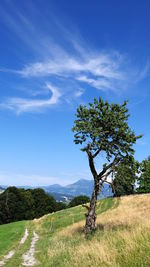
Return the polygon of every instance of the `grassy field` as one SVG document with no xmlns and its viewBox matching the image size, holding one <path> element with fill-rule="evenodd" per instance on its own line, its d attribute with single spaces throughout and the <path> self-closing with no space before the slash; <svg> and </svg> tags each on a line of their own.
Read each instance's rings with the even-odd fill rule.
<svg viewBox="0 0 150 267">
<path fill-rule="evenodd" d="M 22 221 L 24 222 L 19 222 L 7 224 L 0 226 L 0 259 L 3 254 L 6 253 L 16 245 L 23 234 L 25 229 L 25 226 L 26 222 Z"/>
<path fill-rule="evenodd" d="M 35 266 L 48 267 L 54 267 L 58 266 L 63 267 L 94 267 L 105 266 L 122 267 L 146 267 L 150 266 L 150 195 L 134 195 L 136 196 L 123 197 L 119 199 L 115 199 L 109 198 L 98 202 L 97 209 L 98 219 L 97 217 L 98 226 L 98 230 L 92 235 L 85 236 L 82 230 L 84 225 L 85 214 L 86 210 L 81 206 L 76 207 L 48 215 L 36 220 L 27 223 L 22 222 L 15 224 L 16 230 L 20 235 L 16 233 L 15 245 L 17 242 L 27 226 L 29 230 L 29 237 L 23 246 L 16 249 L 16 253 L 10 260 L 5 263 L 5 267 L 18 267 L 22 266 L 22 254 L 29 250 L 34 230 L 39 235 L 39 239 L 36 244 L 35 251 L 36 262 Z M 5 229 L 3 228 L 9 229 L 13 224 L 0 226 L 0 233 L 3 240 L 5 239 L 2 233 Z M 4 248 L 0 247 L 3 256 L 13 244 L 13 240 Z M 12 235 L 14 239 L 14 234 L 12 229 Z M 11 237 L 11 232 L 9 236 Z"/>
</svg>

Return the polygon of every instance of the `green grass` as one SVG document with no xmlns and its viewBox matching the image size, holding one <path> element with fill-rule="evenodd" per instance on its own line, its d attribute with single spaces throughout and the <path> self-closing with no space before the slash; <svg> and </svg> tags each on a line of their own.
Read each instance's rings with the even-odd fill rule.
<svg viewBox="0 0 150 267">
<path fill-rule="evenodd" d="M 51 214 L 45 216 L 38 220 L 25 222 L 21 222 L 0 226 L 0 252 L 4 255 L 10 250 L 15 248 L 15 253 L 12 258 L 5 262 L 6 267 L 22 267 L 22 255 L 29 250 L 34 230 L 39 236 L 39 240 L 36 244 L 36 250 L 35 257 L 37 261 L 37 267 L 100 267 L 150 267 L 150 251 L 149 247 L 150 241 L 150 195 L 137 195 L 120 198 L 110 198 L 98 201 L 97 206 L 97 220 L 98 228 L 96 232 L 86 237 L 82 230 L 85 222 L 85 217 L 86 209 L 80 206 L 64 210 Z M 20 246 L 19 242 L 24 233 L 25 227 L 29 229 L 29 234 L 28 238 L 24 244 Z"/>
<path fill-rule="evenodd" d="M 85 213 L 87 213 L 86 208 L 82 207 L 82 205 L 79 205 L 79 206 L 71 208 L 64 210 L 48 215 L 45 221 L 44 220 L 43 229 L 44 229 L 47 231 L 49 231 L 50 227 L 51 222 L 52 224 L 52 233 L 62 229 L 63 228 L 68 226 L 85 219 Z M 116 200 L 112 198 L 106 198 L 108 199 L 104 199 L 97 202 L 97 214 L 100 214 L 106 211 L 111 208 L 115 207 L 116 206 L 116 202 L 118 203 L 117 205 L 119 205 L 119 199 Z"/>
<path fill-rule="evenodd" d="M 61 230 L 66 229 L 70 226 L 77 222 L 85 220 L 86 209 L 81 206 L 71 208 L 67 209 L 45 216 L 42 220 L 22 222 L 13 223 L 0 226 L 0 260 L 3 259 L 2 255 L 6 255 L 10 250 L 15 249 L 15 253 L 12 258 L 5 262 L 5 267 L 20 267 L 22 262 L 22 256 L 25 252 L 29 250 L 34 229 L 39 236 L 40 240 L 36 245 L 36 250 L 39 252 L 35 255 L 39 263 L 38 266 L 45 267 L 54 267 L 58 266 L 63 267 L 70 266 L 71 259 L 71 255 L 68 248 L 71 247 L 76 247 L 80 245 L 81 241 L 81 234 L 83 239 L 83 234 L 78 233 L 72 238 L 66 236 L 61 238 L 58 243 L 57 235 Z M 108 198 L 97 202 L 97 214 L 102 214 L 109 210 L 116 208 L 119 204 L 119 199 Z M 23 235 L 26 227 L 28 228 L 29 232 L 28 238 L 24 244 L 20 246 L 19 242 Z M 49 249 L 52 250 L 54 249 L 57 252 L 53 255 L 49 256 Z M 91 241 L 87 240 L 89 242 Z"/>
<path fill-rule="evenodd" d="M 40 266 L 49 267 L 47 266 L 53 267 L 58 266 L 62 267 L 65 266 L 69 266 L 67 262 L 70 262 L 70 258 L 71 256 L 66 248 L 70 246 L 72 247 L 80 243 L 80 234 L 77 234 L 75 238 L 70 239 L 70 237 L 68 238 L 63 238 L 62 243 L 57 241 L 55 243 L 55 237 L 59 232 L 67 227 L 72 225 L 77 222 L 79 222 L 83 220 L 85 220 L 85 213 L 87 212 L 85 208 L 80 205 L 80 206 L 75 207 L 60 211 L 46 216 L 43 222 L 41 222 L 40 227 L 37 223 L 38 229 L 38 231 L 40 235 L 40 241 L 37 245 L 37 250 L 40 251 L 42 250 L 42 255 L 40 252 L 37 256 L 39 262 L 42 262 Z M 105 212 L 110 209 L 112 209 L 116 206 L 119 205 L 119 199 L 107 198 L 108 199 L 104 199 L 97 202 L 97 214 L 100 214 Z M 58 255 L 56 251 L 55 256 L 51 257 L 50 261 L 51 262 L 47 261 L 47 257 L 48 249 L 55 248 L 57 252 L 57 246 L 58 248 Z M 66 247 L 60 251 L 59 248 L 62 246 Z M 50 229 L 51 222 L 52 224 L 52 230 Z M 67 243 L 67 247 L 65 246 Z"/>
<path fill-rule="evenodd" d="M 22 255 L 28 251 L 30 247 L 32 238 L 33 236 L 33 225 L 32 221 L 27 223 L 28 233 L 29 233 L 28 237 L 26 241 L 23 245 L 20 244 L 15 247 L 15 253 L 13 257 L 8 261 L 5 263 L 5 267 L 19 267 L 23 265 L 21 265 L 22 261 Z"/>
<path fill-rule="evenodd" d="M 149 211 L 150 203 L 150 196 L 130 196 L 121 199 L 123 200 L 109 198 L 98 202 L 97 209 L 97 214 L 101 214 L 98 218 L 98 230 L 91 235 L 85 236 L 81 229 L 84 224 L 75 224 L 70 220 L 79 221 L 86 218 L 84 216 L 85 210 L 81 206 L 55 213 L 44 218 L 44 221 L 39 224 L 37 228 L 41 236 L 40 241 L 37 245 L 37 250 L 42 252 L 37 255 L 41 267 L 71 267 L 92 267 L 90 266 L 99 267 L 150 267 L 150 252 L 149 248 L 150 240 L 150 215 Z M 53 216 L 53 230 L 51 233 L 49 228 L 50 220 Z"/>
<path fill-rule="evenodd" d="M 22 222 L 8 223 L 10 224 L 1 225 L 0 228 L 0 258 L 5 252 L 5 254 L 13 248 L 14 248 L 17 243 L 21 238 L 24 234 L 26 222 L 24 221 L 20 221 Z"/>
</svg>

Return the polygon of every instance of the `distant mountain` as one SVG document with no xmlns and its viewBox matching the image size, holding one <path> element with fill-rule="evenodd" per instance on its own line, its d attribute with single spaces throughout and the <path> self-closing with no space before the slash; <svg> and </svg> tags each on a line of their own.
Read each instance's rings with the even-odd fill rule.
<svg viewBox="0 0 150 267">
<path fill-rule="evenodd" d="M 75 196 L 78 195 L 85 195 L 90 196 L 93 190 L 93 180 L 79 179 L 81 180 L 79 180 L 76 182 L 72 184 L 66 186 L 65 189 L 65 190 L 70 192 L 70 194 Z"/>
<path fill-rule="evenodd" d="M 58 184 L 55 184 L 47 186 L 41 186 L 41 188 L 45 190 L 45 192 L 52 195 L 56 200 L 57 201 L 67 202 L 71 201 L 73 197 L 80 195 L 85 195 L 91 197 L 91 195 L 93 191 L 93 180 L 92 180 L 81 179 L 76 182 L 68 185 L 66 186 L 62 186 Z M 113 196 L 112 191 L 109 187 L 109 185 L 105 183 L 103 187 L 103 189 L 98 198 L 105 198 L 109 196 Z M 37 187 L 25 186 L 21 186 L 17 188 L 32 189 Z M 8 187 L 6 187 L 0 186 L 0 193 L 1 193 Z"/>
<path fill-rule="evenodd" d="M 81 179 L 76 182 L 72 184 L 66 186 L 62 186 L 58 184 L 56 184 L 48 186 L 42 187 L 46 192 L 51 193 L 56 193 L 63 194 L 64 196 L 68 194 L 69 195 L 74 196 L 72 197 L 79 195 L 84 195 L 91 196 L 93 189 L 93 180 L 92 180 Z M 112 196 L 112 190 L 109 189 L 109 185 L 105 183 L 102 191 L 104 192 L 100 193 L 99 198 L 103 198 L 105 197 Z"/>
<path fill-rule="evenodd" d="M 43 189 L 48 192 L 50 191 L 51 192 L 57 192 L 57 193 L 62 191 L 64 187 L 58 184 L 52 184 L 54 185 L 46 186 L 42 186 Z"/>
</svg>

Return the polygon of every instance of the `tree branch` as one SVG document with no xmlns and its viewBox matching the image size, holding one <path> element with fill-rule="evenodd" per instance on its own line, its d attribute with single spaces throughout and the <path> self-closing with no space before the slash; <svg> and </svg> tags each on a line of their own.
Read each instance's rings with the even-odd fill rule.
<svg viewBox="0 0 150 267">
<path fill-rule="evenodd" d="M 98 177 L 98 179 L 102 179 L 102 178 L 107 171 L 108 170 L 114 166 L 118 163 L 120 163 L 118 162 L 122 159 L 121 158 L 117 158 L 115 157 L 112 163 L 111 163 L 105 167 L 103 169 L 99 174 Z"/>
<path fill-rule="evenodd" d="M 89 211 L 89 206 L 84 204 L 82 204 L 82 207 L 84 207 L 88 210 L 86 211 Z"/>
<path fill-rule="evenodd" d="M 96 179 L 98 175 L 96 170 L 95 167 L 92 154 L 90 151 L 89 146 L 89 144 L 86 149 L 86 150 L 88 157 L 90 169 L 93 175 L 95 181 L 95 177 Z"/>
<path fill-rule="evenodd" d="M 114 193 L 115 193 L 115 188 L 113 182 L 112 180 L 112 182 L 106 181 L 104 182 L 110 184 L 112 188 Z"/>
<path fill-rule="evenodd" d="M 94 158 L 98 155 L 101 150 L 101 146 L 93 155 L 93 159 Z"/>
<path fill-rule="evenodd" d="M 105 182 L 107 178 L 114 170 L 113 166 L 110 171 L 103 175 L 101 178 L 105 178 L 104 177 L 106 178 L 102 181 Z"/>
</svg>

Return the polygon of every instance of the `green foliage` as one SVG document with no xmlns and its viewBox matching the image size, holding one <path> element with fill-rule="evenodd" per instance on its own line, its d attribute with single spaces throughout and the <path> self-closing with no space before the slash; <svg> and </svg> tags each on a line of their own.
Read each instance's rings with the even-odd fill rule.
<svg viewBox="0 0 150 267">
<path fill-rule="evenodd" d="M 39 188 L 35 189 L 30 191 L 32 191 L 32 195 L 34 200 L 35 210 L 35 218 L 38 218 L 44 215 L 45 214 L 51 213 L 52 212 L 56 210 L 56 203 L 55 199 L 51 196 L 46 194 L 44 190 Z"/>
<path fill-rule="evenodd" d="M 56 211 L 63 210 L 67 208 L 67 207 L 66 203 L 62 202 L 56 202 Z"/>
<path fill-rule="evenodd" d="M 68 207 L 74 207 L 82 204 L 86 204 L 86 203 L 90 202 L 90 198 L 86 196 L 82 195 L 79 196 L 76 197 L 75 196 L 69 204 Z"/>
<path fill-rule="evenodd" d="M 115 196 L 129 195 L 134 193 L 135 181 L 136 181 L 139 164 L 135 161 L 133 157 L 130 157 L 130 160 L 129 158 L 125 158 L 121 160 L 121 161 L 115 169 L 114 177 L 115 175 L 115 177 L 113 181 L 113 187 L 112 187 L 114 195 Z"/>
<path fill-rule="evenodd" d="M 36 218 L 38 218 L 46 214 L 59 210 L 64 207 L 58 205 L 54 198 L 51 196 L 46 194 L 43 189 L 30 189 L 26 190 L 22 189 L 19 189 L 15 187 L 8 187 L 6 191 L 1 194 L 0 195 L 0 224 L 1 224 L 18 221 L 22 220 L 26 220 Z"/>
<path fill-rule="evenodd" d="M 138 181 L 139 188 L 138 186 L 137 191 L 139 193 L 149 193 L 150 191 L 150 157 L 148 157 L 148 159 L 142 161 L 141 166 L 140 164 L 140 169 L 141 173 L 137 181 Z"/>
<path fill-rule="evenodd" d="M 136 137 L 134 131 L 132 131 L 128 125 L 128 117 L 129 117 L 126 100 L 122 105 L 116 104 L 110 104 L 106 101 L 105 103 L 100 97 L 98 100 L 94 98 L 94 103 L 89 103 L 89 107 L 83 106 L 81 104 L 77 111 L 75 123 L 73 130 L 75 132 L 74 139 L 75 144 L 82 144 L 86 145 L 81 149 L 86 152 L 87 146 L 91 153 L 105 151 L 108 161 L 113 156 L 124 156 L 129 154 L 133 154 L 134 150 L 133 150 L 132 146 L 140 136 Z"/>
<path fill-rule="evenodd" d="M 122 105 L 116 104 L 111 104 L 106 101 L 103 101 L 99 96 L 99 100 L 95 99 L 93 103 L 89 103 L 88 107 L 80 105 L 80 106 L 77 110 L 76 119 L 74 123 L 73 132 L 75 132 L 74 137 L 74 143 L 82 145 L 81 150 L 87 153 L 89 164 L 90 169 L 94 179 L 94 188 L 88 211 L 86 218 L 85 233 L 91 232 L 96 230 L 96 216 L 95 212 L 96 204 L 98 193 L 102 189 L 103 185 L 107 180 L 109 176 L 114 170 L 120 161 L 124 158 L 130 158 L 134 153 L 133 144 L 135 144 L 137 139 L 142 136 L 136 136 L 134 132 L 130 128 L 128 124 L 128 119 L 129 115 L 126 100 Z M 105 156 L 106 162 L 103 166 L 102 170 L 99 173 L 97 172 L 94 160 L 99 154 Z"/>
</svg>

